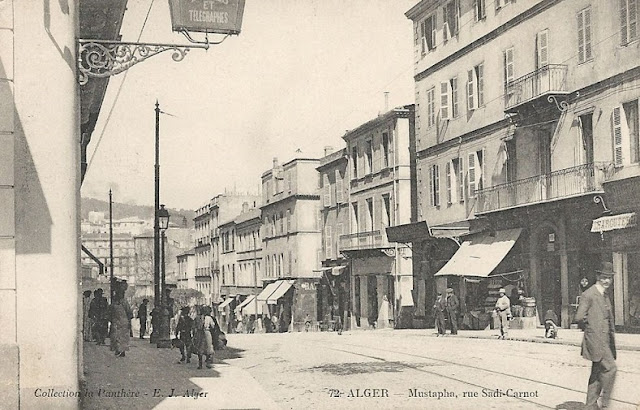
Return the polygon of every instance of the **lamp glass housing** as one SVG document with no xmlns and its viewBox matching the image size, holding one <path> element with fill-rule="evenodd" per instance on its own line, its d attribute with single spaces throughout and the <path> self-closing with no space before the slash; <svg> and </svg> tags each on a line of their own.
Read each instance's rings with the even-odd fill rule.
<svg viewBox="0 0 640 410">
<path fill-rule="evenodd" d="M 158 212 L 159 222 L 159 227 L 162 231 L 167 229 L 169 225 L 169 221 L 170 217 L 169 213 L 165 208 L 162 204 Z"/>
</svg>

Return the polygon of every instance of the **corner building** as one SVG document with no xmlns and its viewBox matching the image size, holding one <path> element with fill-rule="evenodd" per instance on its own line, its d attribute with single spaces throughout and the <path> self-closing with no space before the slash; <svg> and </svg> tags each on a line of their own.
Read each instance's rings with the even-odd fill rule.
<svg viewBox="0 0 640 410">
<path fill-rule="evenodd" d="M 433 323 L 429 315 L 436 291 L 451 286 L 460 297 L 468 326 L 491 309 L 499 287 L 507 287 L 508 294 L 518 288 L 536 299 L 538 319 L 548 310 L 554 310 L 564 327 L 570 326 L 585 279 L 590 285 L 595 279 L 594 268 L 602 261 L 613 261 L 618 272 L 612 294 L 616 325 L 625 329 L 639 324 L 634 312 L 640 300 L 637 245 L 639 236 L 635 223 L 639 185 L 640 159 L 638 108 L 640 77 L 637 19 L 638 3 L 632 0 L 607 1 L 571 0 L 511 1 L 500 0 L 422 0 L 405 14 L 414 24 L 414 71 L 416 102 L 416 155 L 418 220 L 428 222 L 429 234 L 414 241 L 414 279 L 421 283 L 415 311 L 424 315 L 425 323 Z"/>
</svg>

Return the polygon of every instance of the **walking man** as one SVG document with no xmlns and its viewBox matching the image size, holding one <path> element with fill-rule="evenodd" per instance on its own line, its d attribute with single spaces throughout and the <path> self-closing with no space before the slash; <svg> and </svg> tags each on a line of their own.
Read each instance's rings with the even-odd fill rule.
<svg viewBox="0 0 640 410">
<path fill-rule="evenodd" d="M 589 379 L 586 401 L 586 409 L 598 409 L 598 400 L 602 392 L 601 408 L 607 408 L 617 369 L 616 363 L 615 331 L 610 299 L 607 292 L 613 281 L 614 272 L 612 262 L 602 262 L 600 270 L 596 270 L 597 282 L 581 294 L 575 320 L 580 324 L 584 331 L 582 346 L 582 357 L 593 362 Z"/>
<path fill-rule="evenodd" d="M 496 302 L 495 308 L 498 318 L 500 325 L 500 334 L 499 338 L 504 339 L 508 335 L 509 325 L 509 318 L 511 317 L 510 302 L 509 298 L 506 296 L 506 292 L 504 288 L 500 288 L 499 291 L 500 296 Z"/>
<path fill-rule="evenodd" d="M 103 295 L 103 289 L 99 288 L 94 291 L 94 299 L 91 301 L 89 309 L 89 317 L 93 320 L 95 331 L 95 338 L 98 345 L 104 345 L 107 336 L 109 323 L 108 312 L 109 305 L 107 299 Z"/>
<path fill-rule="evenodd" d="M 140 333 L 139 337 L 140 339 L 144 339 L 144 335 L 146 334 L 147 327 L 148 305 L 149 300 L 145 298 L 139 306 L 138 311 L 138 316 L 140 323 Z"/>
<path fill-rule="evenodd" d="M 458 330 L 457 322 L 457 318 L 460 304 L 458 297 L 454 293 L 452 288 L 446 288 L 447 295 L 446 302 L 446 310 L 447 318 L 450 324 L 451 330 L 451 335 L 456 335 Z"/>
<path fill-rule="evenodd" d="M 440 336 L 446 334 L 445 321 L 445 316 L 444 312 L 446 308 L 446 301 L 444 297 L 440 291 L 438 293 L 436 300 L 433 307 L 435 320 L 435 325 L 438 333 L 437 336 Z"/>
</svg>

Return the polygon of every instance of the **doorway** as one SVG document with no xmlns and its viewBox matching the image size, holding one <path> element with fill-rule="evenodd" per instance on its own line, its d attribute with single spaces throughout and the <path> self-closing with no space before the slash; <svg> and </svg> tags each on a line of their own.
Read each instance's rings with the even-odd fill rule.
<svg viewBox="0 0 640 410">
<path fill-rule="evenodd" d="M 557 315 L 559 323 L 558 324 L 562 323 L 562 298 L 561 275 L 561 260 L 558 248 L 557 239 L 557 235 L 553 229 L 548 228 L 541 231 L 539 239 L 538 257 L 539 261 L 540 293 L 540 299 L 537 304 L 540 317 L 543 318 L 548 310 L 552 310 Z"/>
</svg>

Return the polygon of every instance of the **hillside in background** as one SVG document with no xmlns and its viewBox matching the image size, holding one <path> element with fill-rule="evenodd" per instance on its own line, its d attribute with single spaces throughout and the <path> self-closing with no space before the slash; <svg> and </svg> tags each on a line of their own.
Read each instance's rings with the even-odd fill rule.
<svg viewBox="0 0 640 410">
<path fill-rule="evenodd" d="M 126 204 L 113 202 L 113 218 L 117 220 L 130 217 L 136 217 L 147 220 L 153 219 L 154 215 L 154 211 L 153 206 Z M 91 198 L 82 197 L 81 200 L 81 219 L 87 219 L 90 211 L 103 212 L 108 219 L 109 205 L 108 201 Z M 177 209 L 168 208 L 171 218 L 171 222 L 180 225 L 186 217 L 186 227 L 190 228 L 193 227 L 193 220 L 195 213 L 193 210 Z"/>
</svg>

